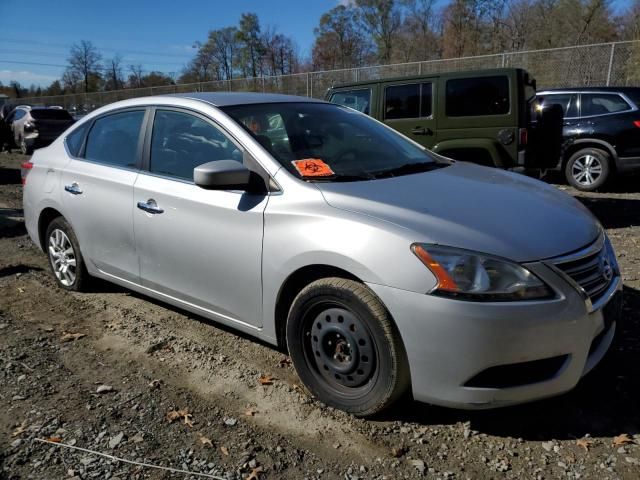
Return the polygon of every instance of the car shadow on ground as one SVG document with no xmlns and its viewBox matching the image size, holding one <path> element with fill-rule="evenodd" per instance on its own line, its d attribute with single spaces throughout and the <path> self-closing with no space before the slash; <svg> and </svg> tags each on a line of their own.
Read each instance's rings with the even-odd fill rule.
<svg viewBox="0 0 640 480">
<path fill-rule="evenodd" d="M 575 197 L 584 204 L 598 219 L 606 229 L 615 228 L 623 228 L 640 225 L 640 199 L 627 199 L 612 197 L 587 197 L 579 196 Z"/>
<path fill-rule="evenodd" d="M 558 397 L 513 407 L 481 411 L 462 411 L 435 407 L 415 402 L 408 401 L 390 411 L 384 419 L 411 421 L 430 425 L 469 422 L 471 430 L 492 435 L 533 440 L 564 439 L 580 438 L 587 434 L 594 436 L 614 436 L 622 433 L 635 434 L 640 432 L 640 408 L 638 408 L 640 396 L 640 354 L 640 291 L 625 286 L 622 321 L 617 327 L 616 337 L 607 355 L 595 369 L 582 379 L 574 390 Z"/>
<path fill-rule="evenodd" d="M 14 169 L 10 168 L 0 167 L 0 185 L 21 184 L 21 173 L 19 169 Z"/>
</svg>

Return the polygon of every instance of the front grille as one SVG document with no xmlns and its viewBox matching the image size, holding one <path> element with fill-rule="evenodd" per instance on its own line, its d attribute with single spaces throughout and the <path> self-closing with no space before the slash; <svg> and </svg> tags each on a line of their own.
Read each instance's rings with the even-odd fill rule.
<svg viewBox="0 0 640 480">
<path fill-rule="evenodd" d="M 594 304 L 606 292 L 615 274 L 614 268 L 609 259 L 606 247 L 602 246 L 601 248 L 575 260 L 563 261 L 555 263 L 556 267 L 562 271 L 584 290 Z"/>
</svg>

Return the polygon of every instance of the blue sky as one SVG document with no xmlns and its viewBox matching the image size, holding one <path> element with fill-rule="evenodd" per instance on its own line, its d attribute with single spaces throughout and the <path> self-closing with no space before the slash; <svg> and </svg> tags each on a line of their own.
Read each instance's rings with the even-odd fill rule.
<svg viewBox="0 0 640 480">
<path fill-rule="evenodd" d="M 0 0 L 0 81 L 6 84 L 11 80 L 18 80 L 22 85 L 39 84 L 45 86 L 62 75 L 71 44 L 83 39 L 92 41 L 100 50 L 104 58 L 108 58 L 117 52 L 121 54 L 125 65 L 142 63 L 144 69 L 179 73 L 193 54 L 192 43 L 197 40 L 205 40 L 209 30 L 231 25 L 236 25 L 242 12 L 256 12 L 263 27 L 272 26 L 295 39 L 303 55 L 309 54 L 314 39 L 313 30 L 322 14 L 337 4 L 348 0 L 104 0 L 99 2 L 94 0 Z M 628 4 L 631 0 L 613 0 L 617 10 Z M 32 65 L 26 63 L 38 63 L 51 65 Z"/>
</svg>

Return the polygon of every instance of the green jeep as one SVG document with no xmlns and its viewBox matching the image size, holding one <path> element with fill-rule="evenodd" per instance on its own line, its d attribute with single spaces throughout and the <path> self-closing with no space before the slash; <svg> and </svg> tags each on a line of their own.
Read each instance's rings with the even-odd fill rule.
<svg viewBox="0 0 640 480">
<path fill-rule="evenodd" d="M 536 82 L 524 69 L 505 68 L 470 72 L 457 72 L 350 83 L 329 88 L 325 98 L 334 103 L 350 107 L 372 116 L 433 151 L 451 158 L 497 167 L 534 173 L 557 166 L 562 140 L 562 109 L 545 109 L 541 111 L 535 108 Z"/>
</svg>

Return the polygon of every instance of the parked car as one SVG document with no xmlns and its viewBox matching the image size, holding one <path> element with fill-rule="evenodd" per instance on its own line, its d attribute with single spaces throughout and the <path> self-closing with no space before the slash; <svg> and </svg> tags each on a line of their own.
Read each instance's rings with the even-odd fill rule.
<svg viewBox="0 0 640 480">
<path fill-rule="evenodd" d="M 536 81 L 523 69 L 505 68 L 480 71 L 456 72 L 349 83 L 329 88 L 325 98 L 331 102 L 350 107 L 372 116 L 435 152 L 454 159 L 469 161 L 485 165 L 534 173 L 555 166 L 561 149 L 562 115 L 560 109 L 535 110 Z"/>
<path fill-rule="evenodd" d="M 350 108 L 302 97 L 244 93 L 197 93 L 139 98 L 119 102 L 93 111 L 23 165 L 25 223 L 30 236 L 45 252 L 60 288 L 81 291 L 93 275 L 201 315 L 289 350 L 296 371 L 309 390 L 324 403 L 358 415 L 371 415 L 385 408 L 409 390 L 417 400 L 445 406 L 474 409 L 508 405 L 567 392 L 600 361 L 613 339 L 620 307 L 621 278 L 614 251 L 601 226 L 583 205 L 558 189 L 522 175 L 450 160 L 434 154 L 379 122 Z"/>
<path fill-rule="evenodd" d="M 11 127 L 13 141 L 23 154 L 31 154 L 35 148 L 43 147 L 48 145 L 72 124 L 74 120 L 66 110 L 59 108 L 35 107 L 20 105 L 15 108 L 7 119 Z"/>
<path fill-rule="evenodd" d="M 568 182 L 577 189 L 585 191 L 592 191 L 601 187 L 616 174 L 621 174 L 640 171 L 640 87 L 596 87 L 588 88 L 546 90 L 538 93 L 539 108 L 544 109 L 558 104 L 563 110 L 564 116 L 563 134 L 565 145 L 558 167 L 564 174 Z"/>
<path fill-rule="evenodd" d="M 10 150 L 13 145 L 13 143 L 11 127 L 8 121 L 8 118 L 10 114 L 15 107 L 9 103 L 5 103 L 0 106 L 0 151 L 6 150 Z"/>
</svg>

